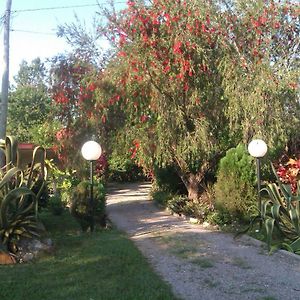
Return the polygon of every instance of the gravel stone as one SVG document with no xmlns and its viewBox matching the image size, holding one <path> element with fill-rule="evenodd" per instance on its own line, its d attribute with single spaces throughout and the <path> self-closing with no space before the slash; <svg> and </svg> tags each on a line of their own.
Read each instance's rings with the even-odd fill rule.
<svg viewBox="0 0 300 300">
<path fill-rule="evenodd" d="M 197 224 L 192 224 L 180 217 L 172 215 L 166 211 L 158 208 L 149 197 L 151 185 L 147 183 L 135 183 L 133 184 L 113 184 L 108 187 L 107 209 L 110 220 L 120 229 L 126 232 L 164 280 L 172 286 L 175 295 L 185 300 L 196 300 L 201 299 L 205 300 L 260 299 L 280 299 L 291 300 L 300 299 L 300 257 L 280 250 L 269 256 L 264 244 L 246 236 L 235 240 L 232 234 L 225 233 Z"/>
</svg>

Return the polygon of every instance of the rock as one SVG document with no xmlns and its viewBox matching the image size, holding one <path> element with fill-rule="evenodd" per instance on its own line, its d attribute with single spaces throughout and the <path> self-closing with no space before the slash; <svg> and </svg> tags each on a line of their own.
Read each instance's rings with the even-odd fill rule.
<svg viewBox="0 0 300 300">
<path fill-rule="evenodd" d="M 26 239 L 28 238 L 21 240 L 18 246 L 17 258 L 20 263 L 21 261 L 21 263 L 30 261 L 41 254 L 45 253 L 49 253 L 53 251 L 54 247 L 52 240 L 50 238 L 46 238 L 41 241 L 37 239 Z"/>
<path fill-rule="evenodd" d="M 34 256 L 34 254 L 29 252 L 27 253 L 25 253 L 22 257 L 21 259 L 20 257 L 20 262 L 28 262 L 32 260 L 33 260 Z"/>
<path fill-rule="evenodd" d="M 190 223 L 194 224 L 198 224 L 199 222 L 200 221 L 196 218 L 190 217 L 189 220 Z"/>
<path fill-rule="evenodd" d="M 53 247 L 54 246 L 53 241 L 49 238 L 44 239 L 42 240 L 43 244 L 47 245 L 49 247 Z"/>
<path fill-rule="evenodd" d="M 211 225 L 206 221 L 202 223 L 202 226 L 205 228 L 211 227 Z"/>
</svg>

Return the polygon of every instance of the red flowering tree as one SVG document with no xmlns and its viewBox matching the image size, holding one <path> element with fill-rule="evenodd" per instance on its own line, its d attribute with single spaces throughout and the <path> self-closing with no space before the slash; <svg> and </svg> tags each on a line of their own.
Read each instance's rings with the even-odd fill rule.
<svg viewBox="0 0 300 300">
<path fill-rule="evenodd" d="M 96 122 L 98 110 L 95 109 L 95 97 L 96 83 L 94 82 L 93 75 L 96 69 L 93 65 L 71 56 L 57 57 L 53 59 L 51 73 L 51 86 L 53 103 L 56 107 L 57 114 L 56 117 L 61 123 L 61 129 L 55 133 L 57 144 L 58 155 L 61 161 L 66 164 L 71 164 L 78 159 L 78 155 L 80 155 L 80 149 L 85 140 L 92 137 L 92 134 L 96 134 L 97 130 L 94 126 Z"/>
<path fill-rule="evenodd" d="M 128 1 L 128 7 L 118 14 L 114 12 L 106 14 L 109 22 L 100 30 L 111 42 L 116 52 L 115 57 L 106 68 L 104 76 L 115 86 L 115 93 L 110 97 L 98 99 L 103 107 L 117 107 L 125 113 L 126 121 L 119 135 L 126 134 L 131 145 L 131 156 L 145 166 L 155 163 L 174 165 L 188 191 L 190 198 L 197 198 L 201 192 L 200 187 L 205 175 L 216 166 L 219 158 L 230 145 L 244 139 L 245 142 L 259 133 L 271 143 L 286 141 L 284 136 L 299 120 L 299 102 L 297 105 L 297 56 L 299 21 L 297 17 L 297 6 L 283 5 L 273 1 L 252 1 L 247 5 L 243 5 L 242 1 L 229 4 L 224 1 L 168 0 L 154 0 L 147 6 L 138 1 Z M 286 118 L 292 114 L 294 118 L 292 122 L 286 122 Z M 287 37 L 289 42 L 282 44 Z"/>
</svg>

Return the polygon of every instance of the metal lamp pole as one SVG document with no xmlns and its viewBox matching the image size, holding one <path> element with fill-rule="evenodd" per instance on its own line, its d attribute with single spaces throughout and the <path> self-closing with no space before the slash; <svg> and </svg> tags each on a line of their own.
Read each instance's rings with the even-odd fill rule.
<svg viewBox="0 0 300 300">
<path fill-rule="evenodd" d="M 258 208 L 260 212 L 261 210 L 261 198 L 260 194 L 261 186 L 261 177 L 260 173 L 261 163 L 260 157 L 257 157 L 256 160 L 256 168 L 257 180 L 257 184 L 258 200 Z"/>
<path fill-rule="evenodd" d="M 248 150 L 251 156 L 255 158 L 256 158 L 256 168 L 257 182 L 258 202 L 258 208 L 261 215 L 261 198 L 260 194 L 261 186 L 261 176 L 260 172 L 261 166 L 261 158 L 264 157 L 267 152 L 268 149 L 266 144 L 263 140 L 259 139 L 255 139 L 250 142 L 248 146 Z"/>
<path fill-rule="evenodd" d="M 94 217 L 94 205 L 93 184 L 94 186 L 93 177 L 93 162 L 97 160 L 101 155 L 102 151 L 101 147 L 97 142 L 93 141 L 88 141 L 83 145 L 81 150 L 82 154 L 82 155 L 90 164 L 90 193 L 88 201 L 88 209 L 90 217 L 90 228 L 91 232 L 94 231 L 95 222 Z"/>
<path fill-rule="evenodd" d="M 93 160 L 90 160 L 90 195 L 89 208 L 91 216 L 91 226 L 90 226 L 92 233 L 94 230 L 94 207 L 93 190 L 93 184 L 94 186 L 93 179 Z"/>
</svg>

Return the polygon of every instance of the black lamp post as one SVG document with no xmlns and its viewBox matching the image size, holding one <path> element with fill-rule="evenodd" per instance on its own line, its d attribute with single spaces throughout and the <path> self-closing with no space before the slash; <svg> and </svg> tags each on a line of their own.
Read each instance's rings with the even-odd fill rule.
<svg viewBox="0 0 300 300">
<path fill-rule="evenodd" d="M 259 139 L 255 139 L 251 141 L 248 146 L 248 150 L 251 156 L 256 158 L 256 167 L 257 181 L 258 201 L 258 207 L 260 213 L 261 211 L 261 200 L 260 193 L 261 187 L 260 168 L 260 159 L 266 155 L 268 149 L 266 144 L 263 140 Z"/>
<path fill-rule="evenodd" d="M 94 207 L 93 186 L 93 162 L 97 160 L 101 155 L 102 151 L 101 147 L 97 142 L 93 141 L 87 141 L 82 147 L 81 152 L 84 159 L 90 162 L 90 194 L 88 206 L 91 214 L 91 222 L 90 227 L 92 232 L 94 229 Z"/>
</svg>

